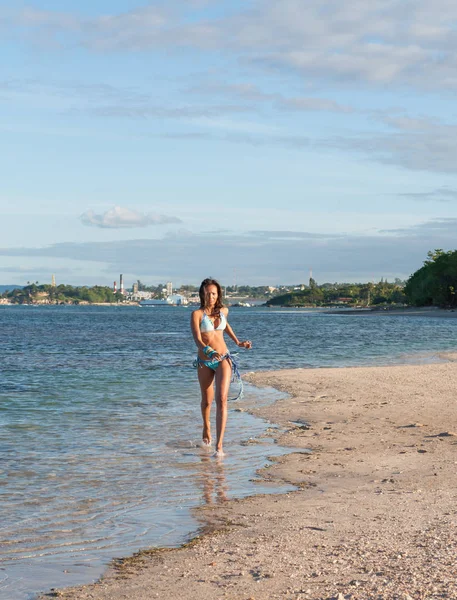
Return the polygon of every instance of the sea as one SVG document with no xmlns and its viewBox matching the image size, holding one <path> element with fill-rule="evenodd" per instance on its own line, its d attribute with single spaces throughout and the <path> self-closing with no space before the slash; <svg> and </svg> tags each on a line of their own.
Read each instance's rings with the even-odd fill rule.
<svg viewBox="0 0 457 600">
<path fill-rule="evenodd" d="M 49 589 L 97 581 L 113 558 L 129 555 L 143 548 L 177 546 L 189 540 L 201 527 L 195 508 L 259 493 L 281 493 L 292 488 L 266 483 L 256 472 L 271 463 L 269 459 L 289 451 L 275 443 L 277 426 L 249 414 L 249 408 L 271 403 L 284 396 L 278 391 L 245 385 L 243 398 L 230 403 L 223 461 L 214 459 L 211 452 L 201 447 L 200 397 L 196 371 L 192 365 L 196 352 L 190 331 L 191 307 L 22 306 L 0 306 L 0 600 L 30 600 Z M 253 349 L 237 353 L 241 372 L 289 368 L 311 368 L 439 362 L 441 353 L 457 349 L 457 319 L 440 319 L 426 313 L 422 316 L 374 314 L 328 314 L 315 309 L 232 308 L 228 319 L 239 337 L 253 341 Z M 236 396 L 239 388 L 234 384 L 230 396 Z"/>
</svg>

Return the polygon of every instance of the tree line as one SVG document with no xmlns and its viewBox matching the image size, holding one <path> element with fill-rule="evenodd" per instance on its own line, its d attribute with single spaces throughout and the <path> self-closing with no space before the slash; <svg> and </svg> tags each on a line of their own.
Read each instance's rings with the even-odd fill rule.
<svg viewBox="0 0 457 600">
<path fill-rule="evenodd" d="M 63 285 L 53 286 L 49 284 L 37 285 L 35 282 L 24 287 L 5 292 L 0 296 L 16 304 L 34 304 L 38 303 L 49 304 L 109 303 L 114 303 L 124 300 L 124 297 L 120 292 L 114 293 L 110 287 L 104 286 L 92 286 L 94 287 Z"/>
<path fill-rule="evenodd" d="M 265 303 L 269 306 L 350 306 L 369 306 L 387 304 L 405 304 L 407 300 L 403 288 L 404 283 L 398 280 L 392 284 L 383 279 L 377 283 L 359 283 L 349 284 L 327 283 L 320 286 L 311 278 L 309 286 L 304 289 L 292 291 L 270 299 Z"/>
<path fill-rule="evenodd" d="M 310 284 L 306 289 L 290 291 L 267 301 L 267 305 L 272 306 L 278 305 L 285 306 L 336 306 L 345 305 L 356 306 L 407 305 L 420 307 L 429 306 L 434 306 L 446 308 L 453 308 L 457 306 L 457 250 L 445 251 L 441 249 L 436 249 L 427 253 L 427 258 L 424 262 L 423 266 L 413 273 L 405 283 L 397 278 L 392 284 L 382 279 L 377 283 L 347 284 L 327 284 L 319 285 L 311 278 Z"/>
<path fill-rule="evenodd" d="M 427 260 L 425 260 L 423 266 L 410 276 L 406 284 L 405 289 L 405 293 L 410 304 L 414 306 L 427 306 L 454 307 L 457 305 L 456 291 L 457 291 L 457 250 L 451 251 L 445 251 L 441 249 L 436 249 L 427 253 Z"/>
</svg>

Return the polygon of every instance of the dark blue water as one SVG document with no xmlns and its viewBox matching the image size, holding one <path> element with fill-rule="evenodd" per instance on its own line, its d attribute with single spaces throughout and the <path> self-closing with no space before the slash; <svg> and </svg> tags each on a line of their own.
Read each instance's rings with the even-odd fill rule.
<svg viewBox="0 0 457 600">
<path fill-rule="evenodd" d="M 262 443 L 246 446 L 244 442 L 263 433 L 267 425 L 245 413 L 231 410 L 225 443 L 227 457 L 221 464 L 197 446 L 201 435 L 198 385 L 192 363 L 195 351 L 189 328 L 190 309 L 167 307 L 0 307 L 1 358 L 0 401 L 0 599 L 23 600 L 39 590 L 97 579 L 109 559 L 146 547 L 180 544 L 197 525 L 189 513 L 190 507 L 266 490 L 251 481 L 268 456 L 283 452 L 267 438 L 259 438 Z M 229 320 L 240 338 L 253 340 L 254 350 L 240 353 L 241 371 L 298 367 L 347 366 L 435 360 L 437 352 L 457 349 L 457 320 L 426 317 L 329 315 L 298 310 L 232 309 Z M 278 393 L 249 388 L 237 408 L 274 400 Z"/>
</svg>

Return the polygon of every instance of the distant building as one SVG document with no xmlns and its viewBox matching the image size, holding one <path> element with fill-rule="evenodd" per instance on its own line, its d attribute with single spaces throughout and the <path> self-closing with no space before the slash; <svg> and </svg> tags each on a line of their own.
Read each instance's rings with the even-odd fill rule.
<svg viewBox="0 0 457 600">
<path fill-rule="evenodd" d="M 149 291 L 137 291 L 135 295 L 134 296 L 139 299 L 141 300 L 146 299 L 152 299 L 153 297 L 153 293 Z"/>
<path fill-rule="evenodd" d="M 172 306 L 187 305 L 188 301 L 186 297 L 182 295 L 178 294 L 170 295 L 165 299 L 159 299 L 155 298 L 147 299 L 141 299 L 140 304 L 142 306 L 154 306 L 167 305 Z M 144 292 L 139 292 L 139 294 L 144 294 Z"/>
<path fill-rule="evenodd" d="M 56 283 L 55 276 L 56 275 L 52 274 L 51 287 L 56 287 Z"/>
<path fill-rule="evenodd" d="M 185 296 L 178 294 L 172 294 L 167 296 L 167 303 L 175 305 L 185 305 L 189 302 Z"/>
<path fill-rule="evenodd" d="M 173 293 L 173 289 L 172 282 L 167 282 L 166 285 L 166 292 L 167 296 L 171 296 Z"/>
<path fill-rule="evenodd" d="M 200 304 L 200 298 L 198 292 L 194 292 L 188 296 L 188 302 L 195 305 Z"/>
<path fill-rule="evenodd" d="M 138 294 L 138 282 L 137 282 L 133 284 L 132 291 L 133 294 L 136 295 Z"/>
</svg>

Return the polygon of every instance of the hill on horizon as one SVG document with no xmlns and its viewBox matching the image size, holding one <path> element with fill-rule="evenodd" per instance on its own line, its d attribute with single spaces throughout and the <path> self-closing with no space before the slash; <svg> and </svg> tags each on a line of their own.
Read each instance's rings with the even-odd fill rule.
<svg viewBox="0 0 457 600">
<path fill-rule="evenodd" d="M 0 294 L 4 293 L 6 291 L 11 291 L 15 289 L 21 289 L 25 286 L 17 284 L 10 284 L 8 285 L 0 285 Z"/>
</svg>

